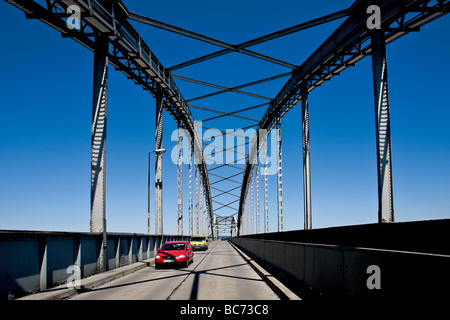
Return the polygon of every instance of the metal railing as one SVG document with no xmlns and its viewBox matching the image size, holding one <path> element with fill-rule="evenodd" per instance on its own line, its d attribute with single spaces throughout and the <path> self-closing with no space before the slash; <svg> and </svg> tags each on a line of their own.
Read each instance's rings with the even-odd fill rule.
<svg viewBox="0 0 450 320">
<path fill-rule="evenodd" d="M 101 272 L 99 264 L 102 241 L 102 234 L 90 233 L 60 232 L 30 231 L 0 231 L 0 301 L 9 298 L 15 298 L 32 293 L 41 292 L 56 286 L 67 283 L 75 267 L 80 273 L 80 278 L 84 278 Z M 107 233 L 106 269 L 110 270 L 154 258 L 157 250 L 164 241 L 188 240 L 188 236 L 135 234 L 123 233 Z"/>
</svg>

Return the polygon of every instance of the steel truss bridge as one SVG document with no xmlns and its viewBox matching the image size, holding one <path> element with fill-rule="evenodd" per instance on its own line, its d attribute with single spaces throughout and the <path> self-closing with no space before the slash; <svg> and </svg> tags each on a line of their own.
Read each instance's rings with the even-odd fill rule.
<svg viewBox="0 0 450 320">
<path fill-rule="evenodd" d="M 199 206 L 207 213 L 207 222 L 210 235 L 223 228 L 219 225 L 225 221 L 240 234 L 247 205 L 251 202 L 252 221 L 254 206 L 259 227 L 259 199 L 253 200 L 253 182 L 258 179 L 260 170 L 257 158 L 262 150 L 267 153 L 267 137 L 260 137 L 261 132 L 270 133 L 273 128 L 281 129 L 281 120 L 289 110 L 300 102 L 302 110 L 303 161 L 304 171 L 305 229 L 312 228 L 311 208 L 308 93 L 367 56 L 372 56 L 375 93 L 375 106 L 378 115 L 377 124 L 379 222 L 394 222 L 393 209 L 388 84 L 385 45 L 411 32 L 416 32 L 424 25 L 446 14 L 449 9 L 448 1 L 379 1 L 377 15 L 379 26 L 367 27 L 371 14 L 368 10 L 373 1 L 356 1 L 350 8 L 325 16 L 236 45 L 231 44 L 128 11 L 121 1 L 82 0 L 66 1 L 46 1 L 43 7 L 36 1 L 7 0 L 11 4 L 24 11 L 26 18 L 40 20 L 60 32 L 63 37 L 69 37 L 94 52 L 95 65 L 92 130 L 91 232 L 106 232 L 104 203 L 105 199 L 104 184 L 108 66 L 110 64 L 151 94 L 156 100 L 155 164 L 156 184 L 156 234 L 162 233 L 162 160 L 163 108 L 168 112 L 187 135 L 189 142 L 189 233 L 193 235 L 194 223 L 193 171 L 195 162 L 195 203 L 198 233 Z M 242 154 L 235 145 L 233 152 L 246 161 L 245 170 L 227 162 L 208 170 L 207 159 L 203 153 L 205 142 L 201 140 L 191 110 L 197 108 L 218 114 L 214 119 L 226 117 L 248 120 L 251 124 L 243 129 L 256 128 L 256 136 L 252 137 L 248 154 Z M 228 54 L 233 52 L 244 54 L 289 68 L 289 72 L 230 88 L 173 74 L 180 69 Z M 168 68 L 164 67 L 128 20 L 135 21 L 218 46 L 221 50 Z M 296 65 L 252 51 L 246 48 L 342 18 L 346 19 L 333 34 L 301 65 Z M 228 112 L 195 106 L 191 102 L 227 92 L 232 92 L 263 99 L 265 103 L 232 112 Z M 266 97 L 243 91 L 249 87 L 289 76 L 285 85 L 274 98 Z M 185 101 L 174 79 L 215 88 L 219 91 Z M 278 130 L 278 197 L 278 230 L 283 231 L 281 130 Z M 182 178 L 181 159 L 178 164 L 178 233 L 183 234 Z M 264 165 L 264 232 L 268 232 L 267 157 Z M 267 108 L 261 119 L 252 119 L 238 114 L 253 108 Z M 69 6 L 78 6 L 80 20 L 78 28 L 68 28 L 67 19 L 75 12 Z M 236 181 L 241 174 L 243 170 L 242 183 L 238 182 L 236 187 L 224 190 L 216 186 L 223 181 Z M 233 167 L 239 172 L 228 176 L 222 176 L 212 171 L 223 167 Z M 236 200 L 226 203 L 217 200 L 223 194 L 235 195 Z M 231 209 L 232 214 L 224 217 L 218 211 L 223 208 Z M 178 144 L 182 145 L 183 135 L 179 134 Z M 221 179 L 214 182 L 210 182 L 210 176 Z M 178 159 L 182 157 L 181 146 Z M 224 130 L 217 135 L 226 135 Z M 259 189 L 259 180 L 254 187 Z"/>
<path fill-rule="evenodd" d="M 389 109 L 386 45 L 447 14 L 450 8 L 450 0 L 357 0 L 349 8 L 238 44 L 228 43 L 129 11 L 121 1 L 95 0 L 49 0 L 45 1 L 5 0 L 25 13 L 25 18 L 39 20 L 57 30 L 65 38 L 71 38 L 94 53 L 94 62 L 91 163 L 91 232 L 103 234 L 103 251 L 106 252 L 105 167 L 108 66 L 111 65 L 152 95 L 156 101 L 155 152 L 155 214 L 156 234 L 163 234 L 162 190 L 163 124 L 163 109 L 168 112 L 180 128 L 178 137 L 177 190 L 178 212 L 177 218 L 178 236 L 183 234 L 183 152 L 188 152 L 189 199 L 188 204 L 189 235 L 200 234 L 202 229 L 211 236 L 269 233 L 267 136 L 277 134 L 277 189 L 278 231 L 283 231 L 283 185 L 281 119 L 299 103 L 302 111 L 303 179 L 305 229 L 312 229 L 309 117 L 308 95 L 312 91 L 366 57 L 371 57 L 373 69 L 374 103 L 376 118 L 378 193 L 378 220 L 380 224 L 394 222 Z M 226 55 L 231 53 L 238 53 L 285 67 L 289 71 L 248 83 L 228 87 L 176 74 L 178 70 Z M 131 21 L 144 24 L 217 46 L 218 51 L 169 67 L 163 66 L 149 46 L 132 25 Z M 297 65 L 250 50 L 250 47 L 336 20 L 342 20 L 340 26 L 301 64 Z M 255 129 L 255 136 L 247 137 L 235 131 L 234 136 L 244 139 L 242 144 L 215 152 L 233 152 L 237 159 L 246 162 L 244 167 L 231 163 L 208 165 L 211 160 L 205 150 L 210 144 L 205 141 L 197 128 L 197 122 L 205 123 L 219 118 L 245 120 L 249 125 L 241 129 Z M 231 112 L 196 106 L 197 101 L 229 92 L 261 99 L 260 104 Z M 177 80 L 217 89 L 215 92 L 186 100 L 178 88 Z M 287 79 L 284 85 L 275 97 L 268 97 L 248 92 L 247 88 L 281 79 Z M 265 110 L 258 120 L 240 114 L 253 109 Z M 194 119 L 192 110 L 209 112 L 215 115 L 205 119 Z M 69 28 L 69 20 L 78 16 L 77 26 Z M 260 199 L 260 176 L 263 181 L 264 198 Z M 225 136 L 227 131 L 218 129 L 217 136 Z M 232 197 L 230 201 L 220 200 L 224 195 Z M 232 174 L 222 174 L 222 169 L 229 169 Z M 185 138 L 189 149 L 182 148 Z M 265 212 L 259 211 L 261 200 Z M 264 158 L 263 164 L 259 164 L 258 158 Z M 233 187 L 227 187 L 229 182 L 235 183 Z M 264 221 L 260 231 L 260 219 Z"/>
</svg>

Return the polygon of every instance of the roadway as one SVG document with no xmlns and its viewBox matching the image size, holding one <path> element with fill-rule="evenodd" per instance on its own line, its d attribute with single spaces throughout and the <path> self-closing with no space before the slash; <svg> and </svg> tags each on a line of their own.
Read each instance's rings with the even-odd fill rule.
<svg viewBox="0 0 450 320">
<path fill-rule="evenodd" d="M 129 275 L 94 288 L 74 296 L 71 300 L 278 300 L 280 299 L 252 268 L 227 241 L 215 241 L 210 243 L 208 251 L 195 251 L 194 260 L 187 268 L 171 267 L 157 270 L 152 266 L 137 271 Z"/>
</svg>

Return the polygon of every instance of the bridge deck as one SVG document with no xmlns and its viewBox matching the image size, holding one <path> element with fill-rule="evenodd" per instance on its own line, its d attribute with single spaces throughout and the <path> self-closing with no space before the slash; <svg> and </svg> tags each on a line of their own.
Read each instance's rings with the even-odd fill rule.
<svg viewBox="0 0 450 320">
<path fill-rule="evenodd" d="M 195 252 L 194 261 L 188 268 L 166 268 L 157 270 L 153 267 L 145 268 L 125 277 L 115 280 L 86 292 L 73 297 L 72 299 L 93 299 L 97 300 L 110 299 L 130 299 L 139 300 L 143 299 L 160 300 L 275 300 L 280 299 L 251 267 L 231 246 L 227 241 L 216 241 L 211 243 L 208 251 Z"/>
</svg>

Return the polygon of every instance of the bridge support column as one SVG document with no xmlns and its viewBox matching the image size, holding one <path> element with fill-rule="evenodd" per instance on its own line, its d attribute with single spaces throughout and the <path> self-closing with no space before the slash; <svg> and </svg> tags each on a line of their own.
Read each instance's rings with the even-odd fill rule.
<svg viewBox="0 0 450 320">
<path fill-rule="evenodd" d="M 163 134 L 163 100 L 162 95 L 159 91 L 156 95 L 156 114 L 155 137 L 155 235 L 163 235 L 163 219 L 162 184 L 162 176 L 163 154 L 162 150 Z"/>
<path fill-rule="evenodd" d="M 282 148 L 281 127 L 281 123 L 282 122 L 278 121 L 276 129 L 277 139 L 277 176 L 277 198 L 278 220 L 278 232 L 283 232 L 283 201 L 282 168 Z"/>
<path fill-rule="evenodd" d="M 269 196 L 268 187 L 268 158 L 267 151 L 268 153 L 268 148 L 267 143 L 268 137 L 267 137 L 263 148 L 264 156 L 264 233 L 269 233 L 269 201 L 268 194 Z"/>
<path fill-rule="evenodd" d="M 304 195 L 304 229 L 312 229 L 312 217 L 311 194 L 311 180 L 310 157 L 310 147 L 309 124 L 309 111 L 308 90 L 307 86 L 303 86 L 301 91 L 302 113 L 302 139 L 303 141 L 302 145 L 303 155 L 303 173 Z"/>
<path fill-rule="evenodd" d="M 260 172 L 259 167 L 259 161 L 257 165 L 256 163 L 255 177 L 256 191 L 256 234 L 259 234 L 260 232 L 260 197 L 259 180 L 259 176 Z"/>
<path fill-rule="evenodd" d="M 250 182 L 250 230 L 251 234 L 253 234 L 255 233 L 254 228 L 254 179 L 253 176 Z"/>
<path fill-rule="evenodd" d="M 190 143 L 189 148 L 189 160 L 188 177 L 189 181 L 188 182 L 189 197 L 188 198 L 189 205 L 188 209 L 189 213 L 189 236 L 193 236 L 193 184 L 193 143 Z M 190 140 L 193 141 L 193 139 Z"/>
<path fill-rule="evenodd" d="M 250 190 L 251 188 L 251 184 L 252 182 L 250 178 L 250 189 L 248 190 L 247 197 L 246 205 L 247 207 L 247 234 L 251 234 L 251 194 Z"/>
<path fill-rule="evenodd" d="M 376 130 L 377 162 L 378 192 L 378 223 L 394 222 L 393 204 L 392 181 L 391 147 L 390 130 L 389 100 L 388 91 L 388 82 L 386 57 L 385 36 L 383 30 L 374 29 L 371 37 L 374 92 L 375 108 Z"/>
<path fill-rule="evenodd" d="M 108 68 L 108 52 L 109 44 L 107 38 L 98 35 L 95 40 L 94 59 L 93 90 L 93 112 L 91 136 L 91 207 L 90 232 L 103 233 L 103 238 L 98 258 L 97 267 L 99 271 L 106 271 L 106 227 L 105 204 L 105 189 L 106 185 L 105 180 L 106 134 L 107 114 L 107 90 Z"/>
<path fill-rule="evenodd" d="M 180 127 L 178 129 L 178 138 L 177 145 L 178 149 L 177 170 L 177 210 L 178 214 L 177 221 L 177 227 L 178 225 L 177 233 L 179 236 L 183 236 L 183 171 L 182 167 L 183 163 L 183 140 L 182 131 Z"/>
<path fill-rule="evenodd" d="M 195 235 L 199 236 L 199 212 L 200 208 L 199 189 L 199 169 L 200 168 L 196 167 L 195 174 L 195 221 L 196 231 Z"/>
<path fill-rule="evenodd" d="M 203 176 L 200 175 L 199 188 L 199 219 L 197 220 L 199 236 L 204 234 L 204 194 L 203 180 Z"/>
</svg>

